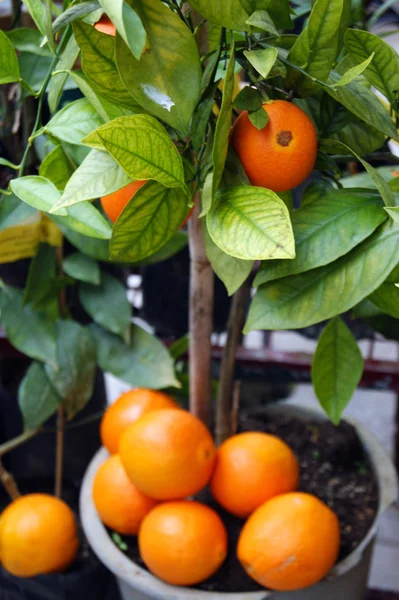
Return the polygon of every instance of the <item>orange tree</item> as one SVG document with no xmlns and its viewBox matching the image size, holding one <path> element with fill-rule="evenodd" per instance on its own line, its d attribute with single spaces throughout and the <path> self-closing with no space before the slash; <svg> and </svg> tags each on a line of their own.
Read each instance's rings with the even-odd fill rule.
<svg viewBox="0 0 399 600">
<path fill-rule="evenodd" d="M 354 309 L 358 315 L 398 317 L 399 243 L 397 195 L 399 187 L 390 170 L 373 168 L 375 158 L 395 162 L 386 142 L 397 139 L 399 57 L 385 41 L 368 30 L 360 2 L 345 0 L 318 0 L 312 3 L 284 0 L 194 0 L 188 4 L 175 0 L 64 1 L 61 10 L 50 2 L 23 0 L 36 27 L 0 31 L 0 84 L 4 84 L 2 165 L 7 174 L 0 205 L 1 246 L 7 249 L 1 261 L 33 257 L 25 291 L 3 284 L 0 297 L 1 323 L 11 343 L 34 361 L 21 385 L 19 399 L 27 430 L 22 439 L 34 434 L 57 409 L 61 430 L 65 413 L 72 418 L 90 398 L 96 364 L 133 385 L 158 389 L 178 386 L 172 355 L 160 342 L 135 323 L 122 285 L 100 267 L 109 262 L 140 266 L 166 259 L 188 242 L 181 226 L 194 206 L 188 229 L 191 258 L 190 315 L 190 407 L 208 424 L 211 420 L 210 334 L 212 326 L 213 272 L 222 280 L 233 298 L 216 408 L 216 431 L 219 442 L 229 434 L 234 354 L 245 319 L 244 331 L 298 329 L 327 320 L 314 357 L 313 378 L 316 394 L 335 423 L 359 382 L 364 364 L 355 339 L 340 315 Z M 86 328 L 71 319 L 65 288 L 76 286 L 81 302 L 94 323 Z M 348 166 L 363 173 L 358 187 L 343 177 Z M 63 259 L 60 232 L 77 251 Z M 299 206 L 293 205 L 291 189 L 305 181 Z M 79 89 L 80 98 L 67 103 L 64 89 Z M 9 140 L 24 140 L 21 154 Z M 21 110 L 28 135 L 18 129 Z M 256 290 L 247 310 L 252 282 Z M 20 442 L 15 440 L 0 453 Z"/>
</svg>

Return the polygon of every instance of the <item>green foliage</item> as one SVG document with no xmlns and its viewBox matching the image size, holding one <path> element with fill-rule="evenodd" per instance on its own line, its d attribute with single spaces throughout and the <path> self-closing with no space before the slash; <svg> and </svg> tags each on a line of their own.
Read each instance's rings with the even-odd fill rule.
<svg viewBox="0 0 399 600">
<path fill-rule="evenodd" d="M 0 29 L 0 84 L 12 83 L 19 80 L 20 78 L 18 59 L 11 42 L 4 32 Z"/>
<path fill-rule="evenodd" d="M 24 378 L 21 383 L 18 394 L 18 403 L 23 417 L 23 421 L 25 430 L 33 430 L 44 424 L 50 417 L 54 415 L 61 402 L 61 398 L 57 394 L 55 390 L 52 386 L 47 376 L 43 364 L 34 361 L 30 366 Z"/>
<path fill-rule="evenodd" d="M 83 139 L 89 135 L 93 131 L 102 125 L 103 120 L 88 101 L 84 98 L 75 101 L 61 109 L 49 122 L 45 128 L 46 132 L 61 140 L 74 144 L 81 144 Z"/>
<path fill-rule="evenodd" d="M 350 330 L 344 322 L 339 317 L 330 321 L 320 336 L 313 360 L 312 367 L 312 379 L 315 392 L 321 405 L 333 423 L 338 426 L 343 411 L 349 402 L 362 376 L 364 362 L 359 348 Z"/>
<path fill-rule="evenodd" d="M 5 195 L 0 198 L 0 232 L 7 228 L 12 227 L 21 223 L 36 213 L 36 210 L 32 207 L 20 201 L 16 195 L 13 194 L 9 195 Z"/>
<path fill-rule="evenodd" d="M 77 252 L 70 255 L 63 260 L 62 266 L 65 273 L 71 277 L 80 281 L 96 285 L 99 285 L 101 281 L 101 274 L 99 266 L 93 259 L 80 253 Z"/>
<path fill-rule="evenodd" d="M 104 9 L 108 16 L 113 22 L 118 32 L 133 54 L 135 58 L 139 61 L 146 45 L 147 37 L 146 31 L 138 14 L 123 0 L 99 0 L 101 5 Z"/>
</svg>

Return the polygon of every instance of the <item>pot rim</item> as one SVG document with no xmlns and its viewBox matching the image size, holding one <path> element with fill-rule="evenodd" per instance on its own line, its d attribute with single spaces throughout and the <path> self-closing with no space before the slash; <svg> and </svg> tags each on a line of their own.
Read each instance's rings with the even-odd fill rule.
<svg viewBox="0 0 399 600">
<path fill-rule="evenodd" d="M 94 476 L 100 466 L 110 456 L 105 449 L 101 448 L 92 459 L 83 479 L 80 497 L 80 513 L 82 525 L 87 539 L 98 558 L 118 577 L 134 588 L 142 592 L 164 600 L 264 600 L 277 593 L 267 590 L 256 592 L 212 592 L 168 585 L 137 565 L 114 544 L 97 514 L 92 497 L 92 489 Z M 345 420 L 354 426 L 370 458 L 379 489 L 379 504 L 377 513 L 373 523 L 365 537 L 356 549 L 343 560 L 336 564 L 328 576 L 328 580 L 344 575 L 361 561 L 364 553 L 376 534 L 378 519 L 385 510 L 397 500 L 398 482 L 396 471 L 388 455 L 377 439 L 361 424 L 353 419 L 345 417 Z M 266 413 L 288 413 L 303 419 L 324 421 L 328 419 L 320 409 L 310 409 L 299 405 L 281 403 L 264 408 Z"/>
</svg>

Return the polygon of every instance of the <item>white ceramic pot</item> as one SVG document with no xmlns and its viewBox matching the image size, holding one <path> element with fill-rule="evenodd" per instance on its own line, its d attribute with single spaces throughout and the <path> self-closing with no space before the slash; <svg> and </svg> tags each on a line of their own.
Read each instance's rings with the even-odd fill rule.
<svg viewBox="0 0 399 600">
<path fill-rule="evenodd" d="M 152 600 L 156 599 L 169 600 L 364 600 L 365 597 L 371 557 L 379 518 L 386 508 L 396 501 L 398 490 L 397 476 L 393 464 L 376 438 L 357 422 L 350 421 L 356 428 L 359 436 L 370 458 L 379 485 L 379 506 L 375 520 L 367 535 L 357 548 L 347 557 L 336 565 L 325 580 L 309 588 L 293 592 L 272 592 L 266 591 L 243 593 L 228 593 L 212 592 L 172 586 L 164 583 L 134 563 L 115 546 L 98 516 L 92 498 L 92 488 L 94 475 L 99 467 L 108 457 L 106 450 L 102 449 L 96 454 L 89 466 L 82 484 L 80 503 L 80 510 L 82 525 L 89 543 L 98 557 L 117 577 L 124 600 Z M 324 414 L 320 412 L 293 405 L 276 405 L 267 409 L 268 413 L 289 413 L 305 420 L 320 421 L 326 420 Z"/>
</svg>

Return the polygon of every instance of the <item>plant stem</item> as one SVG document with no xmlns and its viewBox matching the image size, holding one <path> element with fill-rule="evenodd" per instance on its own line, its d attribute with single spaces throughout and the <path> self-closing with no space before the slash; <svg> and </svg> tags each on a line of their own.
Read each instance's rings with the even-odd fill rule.
<svg viewBox="0 0 399 600">
<path fill-rule="evenodd" d="M 12 474 L 7 471 L 4 466 L 0 458 L 0 481 L 5 490 L 9 496 L 11 500 L 14 500 L 21 496 L 21 494 L 19 490 L 16 482 Z"/>
<path fill-rule="evenodd" d="M 32 438 L 36 436 L 41 430 L 38 429 L 34 430 L 26 431 L 18 436 L 0 445 L 0 458 L 9 452 L 13 450 Z"/>
<path fill-rule="evenodd" d="M 190 269 L 190 284 L 189 321 L 190 333 L 189 356 L 190 391 L 190 411 L 207 425 L 210 425 L 211 415 L 211 336 L 213 324 L 213 309 L 214 275 L 206 254 L 199 215 L 200 211 L 200 202 L 197 201 L 189 225 L 190 256 L 191 260 Z"/>
<path fill-rule="evenodd" d="M 57 422 L 56 445 L 56 454 L 55 477 L 55 496 L 60 498 L 62 494 L 63 464 L 64 456 L 64 434 L 65 416 L 64 407 L 60 405 L 57 412 Z"/>
<path fill-rule="evenodd" d="M 227 338 L 220 367 L 218 393 L 216 411 L 215 435 L 216 443 L 219 446 L 225 439 L 231 435 L 233 387 L 233 381 L 236 351 L 240 340 L 242 330 L 244 323 L 246 306 L 250 291 L 250 279 L 249 277 L 233 296 L 228 320 L 227 331 Z"/>
</svg>

